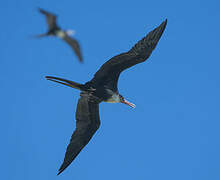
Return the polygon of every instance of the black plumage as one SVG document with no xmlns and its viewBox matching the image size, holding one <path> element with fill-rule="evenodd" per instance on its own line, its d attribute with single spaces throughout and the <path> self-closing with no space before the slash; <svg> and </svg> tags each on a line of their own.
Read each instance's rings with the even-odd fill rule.
<svg viewBox="0 0 220 180">
<path fill-rule="evenodd" d="M 134 108 L 134 104 L 131 103 L 124 99 L 124 97 L 118 93 L 117 84 L 120 73 L 126 69 L 136 64 L 146 61 L 156 46 L 163 33 L 167 23 L 167 19 L 159 26 L 149 33 L 133 47 L 127 52 L 116 56 L 112 58 L 101 66 L 101 67 L 95 74 L 92 80 L 84 84 L 76 83 L 72 81 L 56 77 L 46 76 L 47 79 L 56 82 L 81 90 L 80 98 L 78 102 L 76 113 L 76 129 L 73 134 L 71 138 L 70 142 L 67 148 L 64 160 L 59 170 L 59 174 L 64 171 L 75 158 L 86 144 L 88 143 L 93 135 L 98 129 L 100 124 L 99 113 L 99 103 L 103 101 L 108 102 L 118 102 L 126 104 Z"/>
<path fill-rule="evenodd" d="M 56 36 L 60 38 L 66 42 L 72 49 L 75 53 L 81 63 L 83 60 L 83 56 L 82 58 L 81 50 L 80 46 L 78 42 L 75 38 L 69 36 L 68 32 L 70 31 L 65 31 L 60 28 L 57 24 L 57 16 L 54 14 L 44 10 L 40 8 L 39 7 L 39 12 L 45 15 L 48 26 L 48 32 L 43 34 L 37 35 L 36 37 L 52 36 Z"/>
</svg>

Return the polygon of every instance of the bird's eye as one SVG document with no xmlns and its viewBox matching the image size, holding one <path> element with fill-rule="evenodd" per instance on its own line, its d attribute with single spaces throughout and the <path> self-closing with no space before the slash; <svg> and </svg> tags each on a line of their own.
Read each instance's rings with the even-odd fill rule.
<svg viewBox="0 0 220 180">
<path fill-rule="evenodd" d="M 120 100 L 122 100 L 123 102 L 124 98 L 124 97 L 120 95 L 119 94 Z"/>
</svg>

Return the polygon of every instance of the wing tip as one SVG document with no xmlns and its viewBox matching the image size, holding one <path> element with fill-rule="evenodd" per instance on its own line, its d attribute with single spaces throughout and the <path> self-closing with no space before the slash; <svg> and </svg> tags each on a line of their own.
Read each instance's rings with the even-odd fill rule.
<svg viewBox="0 0 220 180">
<path fill-rule="evenodd" d="M 49 11 L 45 10 L 42 8 L 38 7 L 38 9 L 37 7 L 38 11 L 44 15 L 48 16 L 52 16 L 57 17 L 57 15 Z"/>
<path fill-rule="evenodd" d="M 58 170 L 60 171 L 57 173 L 57 176 L 61 174 L 63 171 Z"/>
<path fill-rule="evenodd" d="M 167 21 L 167 17 L 163 22 L 164 23 L 162 23 L 164 27 L 166 27 L 168 19 Z"/>
<path fill-rule="evenodd" d="M 84 62 L 82 57 L 78 57 L 79 62 L 83 64 Z"/>
<path fill-rule="evenodd" d="M 167 24 L 167 18 L 160 24 L 159 28 L 160 26 L 162 29 L 162 33 L 165 29 Z"/>
<path fill-rule="evenodd" d="M 61 174 L 68 166 L 69 165 L 65 166 L 63 165 L 65 164 L 62 164 L 58 171 L 59 171 L 57 174 L 57 176 Z"/>
<path fill-rule="evenodd" d="M 166 27 L 167 23 L 167 17 L 159 26 L 152 31 L 150 32 L 154 32 L 157 37 L 155 38 L 156 42 L 156 44 L 157 44 L 161 37 Z"/>
<path fill-rule="evenodd" d="M 39 7 L 37 8 L 40 13 L 45 14 L 45 10 Z"/>
</svg>

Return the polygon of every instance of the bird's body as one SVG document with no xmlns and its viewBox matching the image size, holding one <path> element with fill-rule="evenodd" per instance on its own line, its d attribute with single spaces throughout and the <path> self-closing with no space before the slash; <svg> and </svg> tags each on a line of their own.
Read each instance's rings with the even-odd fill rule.
<svg viewBox="0 0 220 180">
<path fill-rule="evenodd" d="M 48 29 L 47 33 L 42 34 L 35 36 L 37 37 L 54 36 L 58 37 L 65 41 L 72 49 L 73 50 L 80 61 L 81 63 L 83 60 L 80 48 L 80 46 L 77 40 L 72 37 L 70 37 L 71 31 L 65 31 L 60 28 L 57 24 L 57 17 L 56 15 L 46 11 L 40 8 L 39 7 L 39 12 L 46 16 L 46 18 L 48 26 L 49 29 Z"/>
<path fill-rule="evenodd" d="M 57 30 L 56 32 L 55 30 L 55 35 L 58 37 L 62 39 L 63 38 L 66 36 L 66 32 L 61 30 Z"/>
<path fill-rule="evenodd" d="M 59 170 L 59 174 L 68 167 L 71 162 L 72 162 L 82 149 L 89 141 L 100 125 L 99 112 L 99 103 L 103 101 L 106 102 L 116 103 L 118 102 L 126 104 L 132 107 L 135 107 L 135 105 L 125 100 L 123 96 L 119 94 L 117 85 L 119 76 L 121 72 L 130 67 L 139 63 L 146 61 L 156 46 L 159 40 L 163 33 L 167 23 L 167 19 L 163 23 L 152 31 L 127 52 L 116 56 L 112 58 L 101 66 L 101 68 L 97 71 L 92 79 L 88 82 L 84 84 L 80 84 L 72 81 L 56 77 L 46 76 L 47 79 L 70 87 L 75 88 L 81 91 L 80 98 L 78 102 L 76 113 L 76 129 L 73 134 L 71 138 L 70 143 L 67 148 L 65 156 L 64 161 Z"/>
</svg>

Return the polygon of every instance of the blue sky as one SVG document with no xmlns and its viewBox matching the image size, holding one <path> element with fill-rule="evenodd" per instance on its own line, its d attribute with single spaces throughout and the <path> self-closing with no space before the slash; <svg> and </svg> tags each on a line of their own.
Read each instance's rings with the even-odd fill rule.
<svg viewBox="0 0 220 180">
<path fill-rule="evenodd" d="M 2 147 L 0 151 L 1 157 L 1 179 L 15 180 L 25 180 L 54 179 L 65 180 L 69 179 L 82 180 L 142 179 L 159 180 L 163 179 L 172 180 L 220 180 L 220 175 L 220 133 L 219 129 L 220 123 L 219 105 L 220 97 L 219 69 L 220 65 L 219 50 L 220 14 L 219 10 L 220 2 L 216 0 L 206 1 L 191 0 L 179 1 L 148 1 L 144 0 L 126 1 L 119 0 L 103 1 L 64 1 L 25 0 L 17 1 L 2 1 L 0 14 L 1 24 L 0 45 L 1 51 L 0 55 L 1 129 L 0 134 Z M 65 150 L 75 126 L 75 113 L 79 92 L 70 88 L 61 86 L 43 79 L 45 75 L 54 75 L 83 83 L 91 79 L 100 66 L 111 57 L 128 50 L 139 40 L 166 18 L 168 18 L 167 27 L 157 47 L 147 62 L 131 68 L 122 73 L 119 80 L 119 91 L 126 98 L 137 105 L 136 109 L 132 109 L 122 104 L 100 103 L 100 109 L 101 127 L 90 142 L 75 160 L 60 176 L 56 176 L 58 169 L 63 161 Z M 47 28 L 44 17 L 36 11 L 38 6 L 59 15 L 58 22 L 62 28 L 76 30 L 76 37 L 81 43 L 85 63 L 80 64 L 69 47 L 57 38 L 33 39 L 29 36 L 45 32 Z"/>
</svg>

